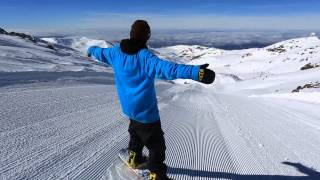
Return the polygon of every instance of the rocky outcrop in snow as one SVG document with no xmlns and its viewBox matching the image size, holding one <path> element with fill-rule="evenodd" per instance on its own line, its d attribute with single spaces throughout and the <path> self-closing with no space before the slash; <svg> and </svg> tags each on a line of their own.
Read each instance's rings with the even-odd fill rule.
<svg viewBox="0 0 320 180">
<path fill-rule="evenodd" d="M 292 93 L 297 92 L 299 92 L 304 89 L 305 89 L 320 88 L 320 82 L 316 81 L 315 83 L 308 83 L 302 86 L 298 86 L 296 89 L 292 90 Z"/>
<path fill-rule="evenodd" d="M 286 50 L 283 45 L 280 45 L 280 46 L 272 48 L 268 48 L 267 51 L 272 52 L 276 52 L 281 53 L 286 52 Z"/>
<path fill-rule="evenodd" d="M 36 42 L 36 38 L 30 35 L 24 33 L 12 32 L 8 32 L 1 28 L 0 29 L 0 34 L 4 34 L 12 36 L 22 37 L 21 38 L 29 40 L 33 42 Z"/>
<path fill-rule="evenodd" d="M 28 35 L 24 33 L 10 32 L 8 33 L 7 34 L 7 35 L 16 36 L 21 37 L 21 38 L 29 40 L 33 42 L 36 42 L 36 38 L 30 35 Z"/>
<path fill-rule="evenodd" d="M 7 33 L 4 29 L 0 28 L 0 34 L 7 34 Z"/>
<path fill-rule="evenodd" d="M 319 67 L 320 67 L 320 64 L 313 64 L 309 63 L 307 64 L 300 68 L 302 69 L 299 70 L 305 70 L 314 68 Z"/>
</svg>

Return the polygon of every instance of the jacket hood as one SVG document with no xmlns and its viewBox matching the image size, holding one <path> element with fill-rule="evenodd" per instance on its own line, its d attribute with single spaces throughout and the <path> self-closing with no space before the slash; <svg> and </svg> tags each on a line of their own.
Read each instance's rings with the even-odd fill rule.
<svg viewBox="0 0 320 180">
<path fill-rule="evenodd" d="M 141 49 L 148 49 L 146 45 L 146 43 L 139 41 L 137 41 L 133 39 L 123 39 L 122 41 L 121 39 L 120 46 L 121 50 L 125 53 L 131 55 L 138 53 Z"/>
</svg>

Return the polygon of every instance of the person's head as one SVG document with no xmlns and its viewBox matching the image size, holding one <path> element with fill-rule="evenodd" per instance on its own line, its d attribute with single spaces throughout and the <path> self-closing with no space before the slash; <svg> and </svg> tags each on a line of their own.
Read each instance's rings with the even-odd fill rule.
<svg viewBox="0 0 320 180">
<path fill-rule="evenodd" d="M 140 42 L 144 44 L 146 44 L 149 39 L 151 36 L 151 31 L 150 27 L 147 22 L 148 21 L 142 20 L 137 20 L 132 24 L 130 32 L 130 39 Z"/>
</svg>

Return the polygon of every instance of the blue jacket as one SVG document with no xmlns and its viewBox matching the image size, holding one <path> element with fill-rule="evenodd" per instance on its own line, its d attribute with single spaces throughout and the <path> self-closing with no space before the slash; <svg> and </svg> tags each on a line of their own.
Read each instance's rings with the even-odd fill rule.
<svg viewBox="0 0 320 180">
<path fill-rule="evenodd" d="M 159 78 L 168 80 L 179 79 L 192 79 L 197 81 L 198 79 L 199 66 L 178 64 L 173 62 L 166 61 L 159 58 L 147 49 L 141 49 L 136 54 L 130 55 L 125 53 L 121 50 L 120 45 L 116 45 L 111 48 L 100 48 L 96 46 L 93 46 L 88 49 L 88 56 L 94 56 L 97 60 L 111 65 L 114 71 L 116 85 L 123 113 L 127 115 L 131 119 L 144 123 L 152 123 L 160 120 L 159 112 L 157 104 L 156 94 L 154 82 L 155 82 L 155 78 Z"/>
</svg>

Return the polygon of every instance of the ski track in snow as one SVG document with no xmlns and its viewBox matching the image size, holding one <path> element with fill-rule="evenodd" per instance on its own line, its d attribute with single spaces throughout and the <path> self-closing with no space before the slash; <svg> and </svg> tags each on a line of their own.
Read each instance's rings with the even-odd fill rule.
<svg viewBox="0 0 320 180">
<path fill-rule="evenodd" d="M 112 147 L 117 142 L 125 138 L 127 122 L 120 114 L 119 108 L 114 90 L 114 86 L 108 85 L 105 86 L 97 85 L 95 86 L 88 86 L 59 88 L 55 88 L 33 91 L 26 90 L 15 93 L 1 93 L 1 107 L 3 107 L 0 114 L 2 122 L 0 135 L 2 140 L 1 147 L 1 166 L 0 171 L 1 177 L 11 179 L 31 179 L 60 178 L 72 174 L 72 170 L 77 170 L 88 163 L 100 153 L 107 150 Z"/>
<path fill-rule="evenodd" d="M 178 179 L 260 179 L 294 177 L 309 177 L 293 168 L 282 163 L 283 161 L 304 163 L 305 166 L 318 168 L 320 145 L 319 134 L 319 123 L 311 113 L 311 118 L 306 114 L 291 110 L 279 104 L 262 101 L 258 103 L 255 99 L 212 93 L 203 96 L 203 92 L 208 89 L 197 84 L 187 85 L 177 85 L 167 84 L 165 88 L 159 87 L 159 105 L 161 113 L 162 123 L 166 139 L 168 172 L 171 177 Z M 117 151 L 128 144 L 128 135 L 127 131 L 128 121 L 121 114 L 114 86 L 110 85 L 86 85 L 82 84 L 49 88 L 45 86 L 34 89 L 36 83 L 23 86 L 23 91 L 16 87 L 7 92 L 2 87 L 1 92 L 1 106 L 0 115 L 2 120 L 1 133 L 1 179 L 100 179 L 109 175 L 108 167 L 117 162 Z M 291 138 L 300 135 L 307 137 L 308 141 L 300 138 Z M 269 114 L 270 108 L 277 113 Z"/>
</svg>

